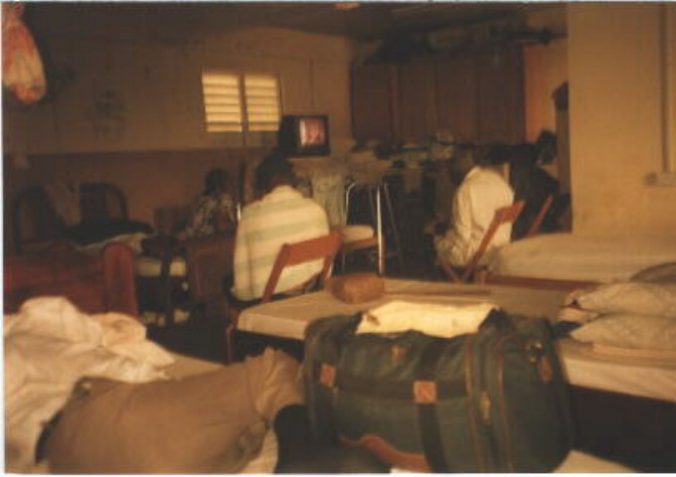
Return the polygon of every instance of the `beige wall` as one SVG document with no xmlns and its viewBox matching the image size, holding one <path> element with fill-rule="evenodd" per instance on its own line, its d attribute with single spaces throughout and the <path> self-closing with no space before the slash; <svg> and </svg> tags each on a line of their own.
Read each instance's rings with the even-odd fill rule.
<svg viewBox="0 0 676 477">
<path fill-rule="evenodd" d="M 664 163 L 663 150 L 662 104 L 664 100 L 660 85 L 660 48 L 659 39 L 660 6 L 653 4 L 575 4 L 568 7 L 568 46 L 570 90 L 570 125 L 573 215 L 575 232 L 615 231 L 676 232 L 676 187 L 659 187 L 646 184 L 648 174 L 661 171 Z"/>
<path fill-rule="evenodd" d="M 548 45 L 527 46 L 524 50 L 524 80 L 525 102 L 526 141 L 535 141 L 542 130 L 546 129 L 554 132 L 556 128 L 556 113 L 552 97 L 553 91 L 568 79 L 567 42 L 563 39 L 552 42 Z"/>
<path fill-rule="evenodd" d="M 204 129 L 201 90 L 201 68 L 216 68 L 275 73 L 280 77 L 284 113 L 325 113 L 329 115 L 332 141 L 351 137 L 349 68 L 354 45 L 347 39 L 268 28 L 256 28 L 186 37 L 155 35 L 115 24 L 99 30 L 89 22 L 75 29 L 72 18 L 55 18 L 52 22 L 41 19 L 48 32 L 37 32 L 52 61 L 62 72 L 70 70 L 73 74 L 60 85 L 54 98 L 41 104 L 25 106 L 10 101 L 3 104 L 3 142 L 5 158 L 5 227 L 15 193 L 23 187 L 56 179 L 74 181 L 106 180 L 117 184 L 127 195 L 132 218 L 151 222 L 154 208 L 164 205 L 187 203 L 200 191 L 203 174 L 211 167 L 224 166 L 236 174 L 241 161 L 253 162 L 263 155 L 274 139 L 248 141 L 245 148 L 240 135 L 207 134 Z M 105 95 L 112 95 L 114 109 L 107 112 L 100 107 Z"/>
<path fill-rule="evenodd" d="M 555 110 L 552 98 L 552 92 L 568 79 L 568 66 L 566 34 L 566 8 L 564 4 L 553 8 L 549 8 L 543 11 L 530 14 L 527 19 L 527 24 L 533 28 L 548 28 L 556 35 L 562 37 L 556 39 L 547 45 L 531 45 L 524 48 L 524 84 L 526 141 L 534 141 L 542 129 L 556 130 Z"/>
<path fill-rule="evenodd" d="M 287 113 L 327 113 L 331 121 L 331 136 L 336 138 L 351 137 L 349 78 L 349 67 L 352 56 L 352 44 L 347 39 L 268 28 L 252 28 L 192 40 L 154 41 L 139 34 L 121 39 L 73 34 L 49 34 L 44 42 L 53 63 L 72 72 L 69 79 L 51 84 L 56 90 L 55 98 L 42 104 L 22 107 L 10 102 L 4 109 L 4 152 L 30 154 L 47 153 L 195 149 L 243 145 L 240 135 L 206 133 L 203 122 L 201 72 L 203 68 L 210 68 L 279 74 L 283 109 Z M 106 112 L 104 103 L 107 96 L 112 98 L 113 110 Z"/>
</svg>

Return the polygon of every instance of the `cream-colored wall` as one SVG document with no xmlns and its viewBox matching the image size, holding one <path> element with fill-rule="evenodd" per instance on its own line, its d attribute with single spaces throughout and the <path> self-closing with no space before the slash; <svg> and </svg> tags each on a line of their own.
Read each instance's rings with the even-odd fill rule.
<svg viewBox="0 0 676 477">
<path fill-rule="evenodd" d="M 526 140 L 531 142 L 536 140 L 539 133 L 543 130 L 556 131 L 556 113 L 552 95 L 555 90 L 568 79 L 567 46 L 565 39 L 552 42 L 548 45 L 535 45 L 524 48 L 524 82 L 525 100 Z"/>
<path fill-rule="evenodd" d="M 553 91 L 568 79 L 568 65 L 566 36 L 566 9 L 564 4 L 532 13 L 527 17 L 527 25 L 533 28 L 548 28 L 557 36 L 562 36 L 545 45 L 529 45 L 524 48 L 524 84 L 526 141 L 534 141 L 543 129 L 556 131 L 556 114 L 552 96 Z"/>
<path fill-rule="evenodd" d="M 154 208 L 161 206 L 187 203 L 200 191 L 203 174 L 211 167 L 226 167 L 236 179 L 240 162 L 254 162 L 268 150 L 274 140 L 274 133 L 265 140 L 243 142 L 240 135 L 206 134 L 203 122 L 201 83 L 201 68 L 219 68 L 255 72 L 271 72 L 280 75 L 283 113 L 323 113 L 329 115 L 331 142 L 352 137 L 349 76 L 353 45 L 348 39 L 272 28 L 254 28 L 216 33 L 211 32 L 185 37 L 182 29 L 172 36 L 157 35 L 117 23 L 98 29 L 91 22 L 74 28 L 72 18 L 54 18 L 52 22 L 41 20 L 48 31 L 36 31 L 51 60 L 61 71 L 72 70 L 72 78 L 58 87 L 54 98 L 41 104 L 21 106 L 11 100 L 3 104 L 3 145 L 6 163 L 4 187 L 5 227 L 12 227 L 8 219 L 15 194 L 23 187 L 59 179 L 74 182 L 107 180 L 119 186 L 127 196 L 131 218 L 152 222 Z M 113 97 L 116 110 L 105 112 L 95 106 L 109 92 Z M 29 167 L 17 167 L 25 156 Z"/>
<path fill-rule="evenodd" d="M 282 105 L 285 113 L 324 113 L 330 116 L 332 138 L 351 137 L 349 67 L 352 56 L 352 44 L 347 39 L 268 28 L 255 28 L 213 35 L 193 41 L 155 42 L 140 35 L 119 39 L 107 37 L 50 34 L 45 42 L 53 63 L 73 71 L 72 78 L 59 87 L 53 100 L 30 106 L 7 105 L 4 109 L 4 151 L 32 154 L 47 153 L 194 149 L 243 145 L 240 135 L 206 133 L 203 122 L 201 72 L 203 68 L 210 68 L 279 74 L 281 82 Z M 107 94 L 112 94 L 115 110 L 108 114 L 97 106 Z"/>
<path fill-rule="evenodd" d="M 660 86 L 660 6 L 656 4 L 570 4 L 568 11 L 568 68 L 570 84 L 570 126 L 572 186 L 573 226 L 575 232 L 676 232 L 676 187 L 658 187 L 647 184 L 646 178 L 649 174 L 661 171 L 664 163 L 662 144 L 662 104 L 664 100 Z"/>
</svg>

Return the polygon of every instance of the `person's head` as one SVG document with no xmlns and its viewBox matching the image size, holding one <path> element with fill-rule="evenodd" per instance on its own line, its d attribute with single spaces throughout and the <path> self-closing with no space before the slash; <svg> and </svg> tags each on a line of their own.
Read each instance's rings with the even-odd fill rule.
<svg viewBox="0 0 676 477">
<path fill-rule="evenodd" d="M 488 145 L 477 158 L 477 164 L 482 167 L 500 167 L 509 162 L 510 152 L 510 146 L 500 143 Z"/>
<path fill-rule="evenodd" d="M 556 136 L 553 132 L 546 130 L 542 130 L 535 142 L 536 154 L 536 160 L 542 164 L 549 164 L 555 160 L 557 151 L 557 140 Z"/>
<path fill-rule="evenodd" d="M 449 170 L 451 181 L 458 186 L 464 179 L 464 178 L 474 165 L 473 153 L 470 148 L 458 148 L 455 153 L 450 163 Z"/>
<path fill-rule="evenodd" d="M 531 167 L 535 165 L 538 158 L 538 152 L 536 146 L 530 143 L 520 143 L 509 148 L 509 162 L 512 167 Z"/>
<path fill-rule="evenodd" d="M 204 181 L 204 193 L 207 195 L 216 195 L 223 192 L 226 192 L 228 188 L 229 177 L 227 172 L 223 169 L 211 169 L 206 175 Z"/>
<path fill-rule="evenodd" d="M 258 166 L 256 170 L 256 174 L 255 178 L 257 191 L 261 194 L 265 194 L 271 191 L 276 187 L 282 185 L 293 185 L 294 179 L 293 168 L 291 164 L 285 156 L 279 152 L 274 152 L 264 158 Z"/>
</svg>

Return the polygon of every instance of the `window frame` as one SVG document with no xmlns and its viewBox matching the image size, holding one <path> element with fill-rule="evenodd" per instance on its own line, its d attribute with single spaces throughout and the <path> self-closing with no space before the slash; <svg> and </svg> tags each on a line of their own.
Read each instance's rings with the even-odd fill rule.
<svg viewBox="0 0 676 477">
<path fill-rule="evenodd" d="M 272 144 L 276 137 L 280 122 L 284 111 L 281 82 L 281 77 L 277 72 L 244 70 L 236 70 L 229 68 L 203 67 L 201 73 L 203 118 L 205 131 L 209 136 L 218 135 L 236 135 L 241 137 L 244 144 L 254 143 L 262 145 L 267 144 Z M 237 78 L 237 85 L 239 101 L 239 111 L 241 130 L 208 131 L 209 123 L 207 119 L 207 106 L 204 79 L 207 74 L 216 74 L 231 75 Z M 275 82 L 277 122 L 277 129 L 251 129 L 250 112 L 250 99 L 247 95 L 246 86 L 246 78 L 255 76 L 272 78 Z"/>
</svg>

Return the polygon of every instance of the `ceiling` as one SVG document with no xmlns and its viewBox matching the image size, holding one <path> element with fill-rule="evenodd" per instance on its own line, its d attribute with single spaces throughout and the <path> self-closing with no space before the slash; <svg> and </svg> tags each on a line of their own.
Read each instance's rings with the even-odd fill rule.
<svg viewBox="0 0 676 477">
<path fill-rule="evenodd" d="M 546 3 L 504 2 L 377 2 L 349 3 L 350 9 L 340 9 L 341 4 L 326 2 L 155 2 L 148 3 L 98 2 L 61 3 L 57 2 L 28 4 L 27 22 L 32 19 L 44 30 L 53 30 L 56 18 L 68 19 L 71 27 L 96 24 L 110 28 L 122 23 L 128 28 L 146 25 L 158 30 L 163 25 L 180 25 L 180 30 L 197 31 L 218 30 L 257 26 L 268 26 L 295 29 L 308 32 L 345 36 L 359 40 L 375 40 L 403 34 L 422 32 L 514 16 L 527 10 L 546 7 Z"/>
</svg>

